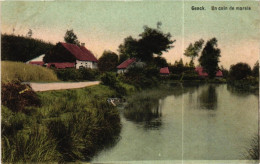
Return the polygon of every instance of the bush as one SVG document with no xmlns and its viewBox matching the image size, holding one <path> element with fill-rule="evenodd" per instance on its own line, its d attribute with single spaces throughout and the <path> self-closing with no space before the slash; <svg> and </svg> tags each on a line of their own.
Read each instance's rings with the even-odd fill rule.
<svg viewBox="0 0 260 164">
<path fill-rule="evenodd" d="M 64 81 L 74 81 L 91 80 L 96 80 L 96 79 L 99 74 L 98 70 L 97 70 L 86 68 L 77 69 L 73 68 L 67 68 L 69 69 L 64 69 L 58 70 L 60 69 L 55 70 L 56 74 L 57 74 L 58 78 Z"/>
<path fill-rule="evenodd" d="M 232 80 L 240 80 L 246 78 L 246 77 L 251 75 L 251 70 L 250 66 L 246 63 L 238 63 L 234 65 L 231 65 L 229 74 L 229 78 Z"/>
<path fill-rule="evenodd" d="M 41 105 L 40 99 L 38 98 L 36 93 L 33 91 L 31 89 L 28 85 L 22 85 L 20 82 L 16 81 L 12 83 L 6 83 L 8 84 L 2 83 L 2 90 L 1 94 L 2 98 L 2 104 L 10 109 L 14 112 L 23 111 L 21 112 L 26 112 L 25 109 L 26 107 L 31 106 L 35 106 L 37 107 Z"/>
</svg>

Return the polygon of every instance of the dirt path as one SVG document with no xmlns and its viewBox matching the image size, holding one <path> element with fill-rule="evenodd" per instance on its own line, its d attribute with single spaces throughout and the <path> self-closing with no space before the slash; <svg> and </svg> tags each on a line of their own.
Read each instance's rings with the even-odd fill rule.
<svg viewBox="0 0 260 164">
<path fill-rule="evenodd" d="M 61 83 L 63 82 L 47 83 L 34 83 L 32 82 L 28 83 L 34 91 L 42 91 L 57 90 L 68 89 L 83 88 L 89 86 L 97 85 L 101 82 L 99 81 L 92 81 L 90 82 L 69 82 Z"/>
</svg>

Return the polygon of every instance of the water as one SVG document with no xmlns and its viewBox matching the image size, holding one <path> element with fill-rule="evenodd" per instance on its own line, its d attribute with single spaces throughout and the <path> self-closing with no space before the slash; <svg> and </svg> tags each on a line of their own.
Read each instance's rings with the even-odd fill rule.
<svg viewBox="0 0 260 164">
<path fill-rule="evenodd" d="M 122 127 L 121 138 L 116 145 L 101 152 L 95 157 L 92 162 L 123 161 L 149 161 L 154 160 L 158 161 L 185 160 L 239 160 L 245 158 L 245 154 L 253 138 L 258 132 L 258 96 L 247 93 L 239 93 L 229 88 L 224 84 L 220 85 L 208 84 L 210 85 L 190 86 L 186 86 L 180 87 L 169 95 L 152 102 L 150 108 L 149 112 L 136 114 L 136 116 L 121 114 Z"/>
</svg>

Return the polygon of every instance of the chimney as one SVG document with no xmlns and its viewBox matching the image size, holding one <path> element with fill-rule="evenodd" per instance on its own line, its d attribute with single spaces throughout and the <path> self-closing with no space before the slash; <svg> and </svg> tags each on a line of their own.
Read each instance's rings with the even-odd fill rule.
<svg viewBox="0 0 260 164">
<path fill-rule="evenodd" d="M 81 43 L 81 46 L 85 47 L 85 43 Z"/>
</svg>

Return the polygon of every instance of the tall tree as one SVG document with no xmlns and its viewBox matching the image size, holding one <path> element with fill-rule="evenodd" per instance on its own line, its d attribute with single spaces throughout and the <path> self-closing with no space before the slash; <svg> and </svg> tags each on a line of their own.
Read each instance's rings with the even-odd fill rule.
<svg viewBox="0 0 260 164">
<path fill-rule="evenodd" d="M 115 53 L 111 51 L 104 51 L 101 57 L 99 58 L 98 63 L 98 67 L 101 72 L 111 71 L 115 70 L 117 65 L 118 65 L 118 55 Z"/>
<path fill-rule="evenodd" d="M 217 48 L 217 39 L 215 38 L 213 38 L 208 41 L 207 42 L 202 52 L 202 54 L 199 59 L 199 62 L 200 64 L 208 74 L 209 76 L 209 78 L 214 78 L 219 67 L 218 66 L 220 55 L 221 57 L 220 52 L 221 52 L 220 49 Z"/>
<path fill-rule="evenodd" d="M 184 53 L 185 56 L 190 57 L 192 62 L 190 63 L 194 63 L 194 59 L 198 56 L 201 49 L 203 45 L 204 41 L 205 40 L 201 39 L 200 40 L 195 42 L 194 44 L 190 43 L 188 47 L 186 49 Z"/>
<path fill-rule="evenodd" d="M 73 31 L 73 29 L 69 30 L 67 30 L 64 37 L 64 41 L 67 43 L 75 44 L 79 46 L 80 45 L 80 41 L 79 43 L 77 36 Z"/>
<path fill-rule="evenodd" d="M 156 29 L 148 27 L 149 26 L 144 26 L 144 31 L 140 34 L 139 35 L 140 39 L 134 39 L 132 36 L 125 38 L 124 43 L 119 46 L 119 50 L 118 50 L 120 55 L 124 54 L 129 56 L 130 57 L 135 57 L 145 62 L 152 62 L 155 54 L 159 56 L 161 56 L 163 52 L 167 52 L 169 49 L 173 47 L 172 44 L 177 40 L 171 40 L 171 34 L 169 33 L 163 33 L 160 28 L 161 24 L 160 22 L 157 23 L 157 27 Z"/>
</svg>

